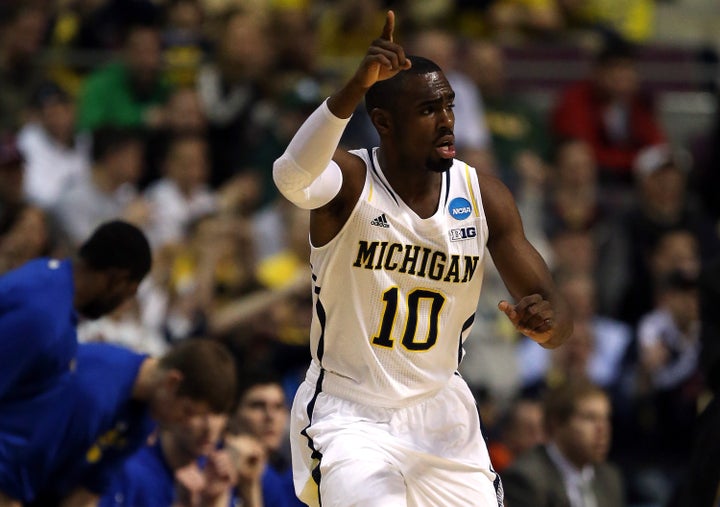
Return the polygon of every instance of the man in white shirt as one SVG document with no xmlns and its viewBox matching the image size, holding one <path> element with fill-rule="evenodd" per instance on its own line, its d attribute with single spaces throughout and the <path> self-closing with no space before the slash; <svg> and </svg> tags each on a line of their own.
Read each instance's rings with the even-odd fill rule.
<svg viewBox="0 0 720 507">
<path fill-rule="evenodd" d="M 75 134 L 75 104 L 67 92 L 53 82 L 46 82 L 35 92 L 33 104 L 37 111 L 37 120 L 25 124 L 18 134 L 18 146 L 24 157 L 24 194 L 30 201 L 44 208 L 50 208 L 55 204 L 62 190 L 74 179 L 87 176 L 90 169 L 90 137 L 86 134 Z"/>
</svg>

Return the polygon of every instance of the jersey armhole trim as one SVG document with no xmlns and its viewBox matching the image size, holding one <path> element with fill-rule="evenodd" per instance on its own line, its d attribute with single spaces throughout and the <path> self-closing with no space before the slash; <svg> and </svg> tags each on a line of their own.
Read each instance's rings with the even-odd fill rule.
<svg viewBox="0 0 720 507">
<path fill-rule="evenodd" d="M 479 217 L 479 209 L 476 197 L 473 188 L 472 181 L 470 173 L 470 166 L 465 162 L 465 170 L 467 185 L 471 198 L 474 211 L 476 217 Z"/>
</svg>

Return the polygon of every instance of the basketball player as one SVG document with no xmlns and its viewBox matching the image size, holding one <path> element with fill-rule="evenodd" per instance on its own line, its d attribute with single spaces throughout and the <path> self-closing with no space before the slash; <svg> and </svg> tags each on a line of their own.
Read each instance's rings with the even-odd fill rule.
<svg viewBox="0 0 720 507">
<path fill-rule="evenodd" d="M 373 42 L 353 77 L 305 121 L 273 168 L 274 180 L 283 195 L 298 206 L 312 210 L 310 229 L 315 309 L 311 332 L 312 362 L 293 402 L 291 428 L 295 490 L 301 500 L 312 506 L 502 506 L 503 496 L 500 481 L 489 460 L 474 400 L 464 380 L 456 372 L 463 353 L 462 343 L 472 327 L 483 276 L 484 250 L 488 249 L 516 305 L 503 300 L 498 306 L 520 331 L 548 349 L 562 344 L 572 330 L 566 304 L 561 300 L 543 260 L 525 238 L 515 203 L 505 185 L 454 158 L 454 93 L 440 68 L 428 59 L 405 56 L 402 47 L 393 42 L 394 14 L 389 10 L 381 37 Z M 381 140 L 378 148 L 348 152 L 336 149 L 345 125 L 362 98 Z"/>
<path fill-rule="evenodd" d="M 223 345 L 211 340 L 196 339 L 184 341 L 157 359 L 112 344 L 92 343 L 78 345 L 76 372 L 55 397 L 52 403 L 28 407 L 22 412 L 3 413 L 3 426 L 12 428 L 25 424 L 34 428 L 32 435 L 35 440 L 25 446 L 25 455 L 3 455 L 0 466 L 4 478 L 17 478 L 17 482 L 5 482 L 7 494 L 28 507 L 75 506 L 94 506 L 111 485 L 125 461 L 145 444 L 149 435 L 158 427 L 170 429 L 189 425 L 196 418 L 208 420 L 228 413 L 234 402 L 237 373 L 233 356 Z"/>
<path fill-rule="evenodd" d="M 20 506 L 13 498 L 25 498 L 32 489 L 29 478 L 18 474 L 18 469 L 8 466 L 19 458 L 28 459 L 36 451 L 42 456 L 48 452 L 38 442 L 43 441 L 38 432 L 55 421 L 47 416 L 69 380 L 75 367 L 77 347 L 76 327 L 79 317 L 94 319 L 106 315 L 135 294 L 139 285 L 151 268 L 152 257 L 149 243 L 140 229 L 119 219 L 100 224 L 82 245 L 74 257 L 66 259 L 38 258 L 0 276 L 0 415 L 0 507 Z"/>
</svg>

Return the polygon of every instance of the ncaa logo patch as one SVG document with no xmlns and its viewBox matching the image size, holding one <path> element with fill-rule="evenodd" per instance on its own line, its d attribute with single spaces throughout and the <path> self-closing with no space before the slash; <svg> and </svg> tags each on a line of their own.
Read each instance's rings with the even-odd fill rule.
<svg viewBox="0 0 720 507">
<path fill-rule="evenodd" d="M 452 217 L 458 220 L 463 220 L 467 218 L 471 215 L 472 209 L 470 202 L 466 198 L 458 197 L 451 200 L 448 206 L 449 213 Z"/>
</svg>

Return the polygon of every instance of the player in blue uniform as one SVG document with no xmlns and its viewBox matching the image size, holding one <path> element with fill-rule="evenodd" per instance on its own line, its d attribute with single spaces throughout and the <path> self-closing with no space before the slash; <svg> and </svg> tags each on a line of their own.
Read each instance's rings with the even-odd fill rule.
<svg viewBox="0 0 720 507">
<path fill-rule="evenodd" d="M 151 267 L 151 254 L 149 245 L 143 233 L 133 225 L 120 221 L 102 224 L 81 247 L 75 258 L 63 260 L 41 258 L 30 262 L 0 277 L 0 401 L 31 397 L 51 385 L 69 370 L 77 348 L 76 329 L 78 315 L 94 319 L 110 312 L 135 293 L 139 284 Z"/>
<path fill-rule="evenodd" d="M 145 236 L 137 227 L 121 221 L 111 221 L 99 226 L 80 248 L 76 256 L 63 260 L 44 258 L 34 260 L 0 277 L 0 415 L 0 506 L 20 504 L 11 500 L 27 497 L 33 489 L 32 480 L 10 464 L 20 461 L 32 462 L 49 454 L 52 450 L 34 443 L 47 441 L 53 430 L 34 422 L 52 412 L 55 399 L 65 387 L 74 365 L 77 347 L 76 325 L 80 317 L 96 318 L 108 313 L 134 294 L 151 265 L 151 251 Z"/>
<path fill-rule="evenodd" d="M 100 500 L 99 507 L 168 507 L 177 501 L 175 478 L 176 471 L 194 464 L 201 458 L 212 463 L 213 470 L 227 471 L 233 469 L 226 452 L 217 449 L 229 415 L 227 411 L 221 412 L 214 408 L 212 413 L 197 415 L 180 424 L 174 424 L 162 429 L 125 462 L 112 479 L 112 483 Z M 231 481 L 229 477 L 220 477 L 227 481 L 224 490 L 227 498 Z M 220 462 L 225 459 L 224 468 Z"/>
<path fill-rule="evenodd" d="M 236 372 L 234 358 L 222 344 L 208 340 L 192 340 L 174 348 L 161 358 L 151 358 L 116 346 L 105 344 L 84 344 L 79 346 L 76 371 L 49 411 L 33 424 L 54 429 L 42 432 L 47 441 L 35 443 L 35 447 L 42 445 L 51 451 L 44 456 L 36 456 L 35 462 L 24 461 L 21 471 L 37 489 L 19 499 L 32 505 L 47 507 L 66 500 L 71 505 L 96 505 L 125 460 L 142 447 L 158 425 L 169 428 L 185 425 L 191 420 L 229 411 L 235 399 Z"/>
<path fill-rule="evenodd" d="M 170 466 L 164 456 L 159 439 L 155 439 L 155 441 L 143 447 L 125 462 L 113 479 L 110 487 L 100 500 L 99 507 L 167 507 L 172 505 L 175 500 L 175 484 L 174 471 Z"/>
</svg>

